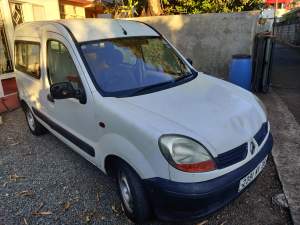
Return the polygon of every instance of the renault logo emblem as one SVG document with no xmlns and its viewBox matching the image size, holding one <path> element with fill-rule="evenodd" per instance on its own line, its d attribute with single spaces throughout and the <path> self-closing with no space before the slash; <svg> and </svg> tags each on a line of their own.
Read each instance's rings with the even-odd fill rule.
<svg viewBox="0 0 300 225">
<path fill-rule="evenodd" d="M 255 152 L 255 150 L 256 146 L 254 142 L 255 141 L 250 141 L 249 149 L 252 156 Z"/>
</svg>

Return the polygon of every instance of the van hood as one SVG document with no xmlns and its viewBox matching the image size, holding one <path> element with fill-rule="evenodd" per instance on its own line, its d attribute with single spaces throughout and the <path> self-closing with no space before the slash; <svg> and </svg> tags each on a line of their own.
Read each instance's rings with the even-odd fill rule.
<svg viewBox="0 0 300 225">
<path fill-rule="evenodd" d="M 153 113 L 157 116 L 162 117 L 159 123 L 153 122 L 163 134 L 170 133 L 178 133 L 178 129 L 172 130 L 169 126 L 165 126 L 161 121 L 168 120 L 168 125 L 171 121 L 178 128 L 178 124 L 182 129 L 181 134 L 185 135 L 188 134 L 199 141 L 207 147 L 213 155 L 217 155 L 234 148 L 250 140 L 255 134 L 266 120 L 266 116 L 263 110 L 257 102 L 253 94 L 228 82 L 199 73 L 195 79 L 184 84 L 171 88 L 153 93 L 122 99 L 127 102 L 134 105 L 138 108 L 148 111 L 147 115 Z"/>
</svg>

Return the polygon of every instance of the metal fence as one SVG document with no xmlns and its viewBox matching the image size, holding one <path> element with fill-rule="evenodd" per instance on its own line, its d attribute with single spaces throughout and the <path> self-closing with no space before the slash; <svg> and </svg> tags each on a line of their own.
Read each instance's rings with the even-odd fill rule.
<svg viewBox="0 0 300 225">
<path fill-rule="evenodd" d="M 283 21 L 275 24 L 274 29 L 275 35 L 277 40 L 281 41 L 287 44 L 292 45 L 296 47 L 300 47 L 300 8 L 299 11 L 294 12 L 293 15 L 288 17 Z"/>
<path fill-rule="evenodd" d="M 275 24 L 274 29 L 275 34 L 274 45 L 272 56 L 272 73 L 271 71 L 272 86 L 281 90 L 288 90 L 299 91 L 300 89 L 300 30 L 300 8 L 290 13 L 285 16 L 281 22 Z"/>
</svg>

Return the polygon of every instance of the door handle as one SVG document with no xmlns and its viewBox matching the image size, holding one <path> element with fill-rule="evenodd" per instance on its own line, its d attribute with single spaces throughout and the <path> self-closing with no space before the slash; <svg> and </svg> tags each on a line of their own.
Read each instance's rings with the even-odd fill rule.
<svg viewBox="0 0 300 225">
<path fill-rule="evenodd" d="M 47 96 L 47 100 L 53 103 L 54 103 L 54 99 L 49 93 Z"/>
</svg>

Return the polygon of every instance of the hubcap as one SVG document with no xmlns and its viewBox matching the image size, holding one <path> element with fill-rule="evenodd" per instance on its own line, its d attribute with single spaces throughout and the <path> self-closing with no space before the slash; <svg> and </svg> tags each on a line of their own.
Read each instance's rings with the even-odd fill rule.
<svg viewBox="0 0 300 225">
<path fill-rule="evenodd" d="M 120 172 L 118 179 L 119 181 L 119 186 L 121 194 L 121 196 L 123 200 L 125 206 L 127 210 L 131 213 L 133 212 L 132 202 L 133 202 L 131 191 L 129 186 L 127 178 L 123 172 Z"/>
<path fill-rule="evenodd" d="M 35 129 L 35 122 L 32 114 L 30 110 L 28 109 L 26 113 L 26 117 L 27 117 L 28 124 L 31 130 L 34 131 Z"/>
</svg>

